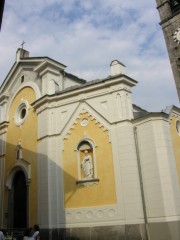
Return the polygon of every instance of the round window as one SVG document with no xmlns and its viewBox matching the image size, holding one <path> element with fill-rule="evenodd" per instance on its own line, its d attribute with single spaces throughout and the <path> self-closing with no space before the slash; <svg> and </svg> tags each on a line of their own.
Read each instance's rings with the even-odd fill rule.
<svg viewBox="0 0 180 240">
<path fill-rule="evenodd" d="M 176 122 L 176 129 L 179 135 L 180 135 L 180 121 L 178 119 Z"/>
<path fill-rule="evenodd" d="M 18 125 L 18 126 L 22 124 L 24 121 L 27 115 L 28 103 L 26 101 L 22 101 L 20 105 L 18 107 L 15 114 L 15 119 L 14 117 L 16 125 Z"/>
</svg>

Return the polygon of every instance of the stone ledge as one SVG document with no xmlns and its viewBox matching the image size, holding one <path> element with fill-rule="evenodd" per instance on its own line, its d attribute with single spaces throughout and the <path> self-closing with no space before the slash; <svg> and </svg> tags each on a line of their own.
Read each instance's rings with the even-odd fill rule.
<svg viewBox="0 0 180 240">
<path fill-rule="evenodd" d="M 100 181 L 100 179 L 95 178 L 93 179 L 85 179 L 76 181 L 77 186 L 78 184 L 91 183 L 95 183 Z"/>
</svg>

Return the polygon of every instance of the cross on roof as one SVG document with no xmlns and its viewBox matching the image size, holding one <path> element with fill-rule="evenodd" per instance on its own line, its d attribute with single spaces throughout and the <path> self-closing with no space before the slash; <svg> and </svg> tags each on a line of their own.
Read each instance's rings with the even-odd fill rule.
<svg viewBox="0 0 180 240">
<path fill-rule="evenodd" d="M 23 50 L 23 46 L 25 43 L 24 39 L 21 45 L 22 47 Z"/>
</svg>

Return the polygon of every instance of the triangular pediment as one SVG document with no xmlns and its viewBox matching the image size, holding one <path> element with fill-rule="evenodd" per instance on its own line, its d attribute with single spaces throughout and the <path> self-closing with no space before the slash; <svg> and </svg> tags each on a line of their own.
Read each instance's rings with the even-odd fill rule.
<svg viewBox="0 0 180 240">
<path fill-rule="evenodd" d="M 21 76 L 22 76 L 28 72 L 30 72 L 34 73 L 34 76 L 46 71 L 52 71 L 56 72 L 59 70 L 63 71 L 64 70 L 66 66 L 51 59 L 47 57 L 30 57 L 26 58 L 20 59 L 20 61 L 14 63 L 14 64 L 10 70 L 0 88 L 0 94 L 7 92 L 9 92 L 12 86 L 17 83 L 18 80 L 22 81 Z M 32 79 L 27 79 L 30 80 Z"/>
<path fill-rule="evenodd" d="M 79 105 L 71 116 L 62 130 L 60 134 L 61 134 L 62 138 L 64 139 L 68 138 L 68 137 L 78 121 L 81 121 L 82 127 L 84 123 L 85 125 L 86 123 L 82 121 L 86 121 L 86 119 L 82 119 L 81 115 L 86 114 L 88 119 L 91 121 L 95 122 L 95 123 L 98 127 L 102 129 L 102 131 L 109 132 L 110 126 L 110 124 L 98 113 L 87 104 L 85 103 L 80 103 Z"/>
</svg>

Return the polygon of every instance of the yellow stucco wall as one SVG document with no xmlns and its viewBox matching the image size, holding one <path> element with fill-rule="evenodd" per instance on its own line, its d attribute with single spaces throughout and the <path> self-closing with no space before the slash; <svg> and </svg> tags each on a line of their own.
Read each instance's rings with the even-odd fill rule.
<svg viewBox="0 0 180 240">
<path fill-rule="evenodd" d="M 21 126 L 17 126 L 14 120 L 14 116 L 18 106 L 20 105 L 22 99 L 26 100 L 30 105 L 36 99 L 35 94 L 33 88 L 27 87 L 19 91 L 13 100 L 9 109 L 9 125 L 7 130 L 6 147 L 6 153 L 5 172 L 6 174 L 5 179 L 7 179 L 10 172 L 16 162 L 16 153 L 15 149 L 18 144 L 19 140 L 23 149 L 23 159 L 31 164 L 31 181 L 29 185 L 29 225 L 32 225 L 37 222 L 37 117 L 32 107 L 28 111 L 27 116 L 24 122 Z M 8 211 L 8 192 L 6 188 L 5 195 L 5 207 L 7 213 Z M 20 165 L 22 160 L 19 160 Z"/>
<path fill-rule="evenodd" d="M 173 146 L 174 152 L 176 163 L 177 170 L 179 182 L 179 187 L 180 185 L 180 136 L 177 131 L 176 126 L 176 122 L 179 121 L 180 121 L 180 118 L 178 118 L 174 116 L 173 116 L 170 124 L 170 128 L 172 139 Z"/>
<path fill-rule="evenodd" d="M 105 129 L 94 119 L 86 113 L 80 115 L 73 127 L 67 135 L 68 138 L 64 140 L 63 162 L 64 180 L 64 202 L 65 208 L 75 208 L 97 206 L 111 205 L 116 204 L 115 182 L 114 175 L 114 169 L 112 155 L 112 147 L 109 141 L 108 132 L 103 130 Z M 85 136 L 92 140 L 95 144 L 96 148 L 95 147 L 96 158 L 97 178 L 101 181 L 94 185 L 86 187 L 77 185 L 76 183 L 78 179 L 78 152 L 76 151 L 78 143 L 83 139 L 83 136 Z M 81 126 L 81 120 L 84 118 L 88 119 L 88 126 Z M 82 155 L 81 158 L 82 161 Z"/>
</svg>

